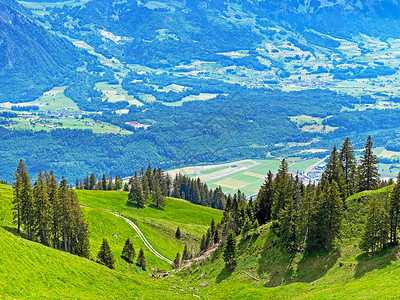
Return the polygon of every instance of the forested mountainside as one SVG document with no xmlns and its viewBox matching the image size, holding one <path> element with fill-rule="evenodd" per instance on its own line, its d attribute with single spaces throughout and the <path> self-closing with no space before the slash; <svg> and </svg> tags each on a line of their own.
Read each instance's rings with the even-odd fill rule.
<svg viewBox="0 0 400 300">
<path fill-rule="evenodd" d="M 50 89 L 55 85 L 65 83 L 72 79 L 76 68 L 84 63 L 85 55 L 70 43 L 54 35 L 32 21 L 29 11 L 14 1 L 0 1 L 0 101 L 4 102 L 8 101 L 13 102 L 33 100 L 41 96 L 44 90 Z"/>
</svg>

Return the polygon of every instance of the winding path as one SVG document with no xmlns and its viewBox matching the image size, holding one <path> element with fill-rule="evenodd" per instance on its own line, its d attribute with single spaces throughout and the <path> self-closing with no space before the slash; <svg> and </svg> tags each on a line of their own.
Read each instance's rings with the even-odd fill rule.
<svg viewBox="0 0 400 300">
<path fill-rule="evenodd" d="M 123 218 L 137 233 L 140 238 L 148 249 L 150 251 L 156 256 L 167 263 L 172 265 L 173 263 L 172 261 L 165 257 L 155 250 L 137 226 L 137 225 L 127 218 L 117 214 L 116 213 L 108 212 L 109 213 L 117 217 Z"/>
</svg>

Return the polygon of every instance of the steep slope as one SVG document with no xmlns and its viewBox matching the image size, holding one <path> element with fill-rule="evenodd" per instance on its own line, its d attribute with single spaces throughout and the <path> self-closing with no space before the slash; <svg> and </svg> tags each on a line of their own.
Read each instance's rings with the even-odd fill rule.
<svg viewBox="0 0 400 300">
<path fill-rule="evenodd" d="M 365 254 L 359 248 L 360 237 L 365 218 L 366 208 L 370 200 L 374 198 L 384 202 L 393 187 L 389 186 L 380 190 L 363 192 L 350 197 L 346 202 L 347 207 L 342 240 L 334 251 L 330 253 L 319 252 L 310 254 L 298 254 L 294 257 L 281 249 L 278 245 L 278 240 L 268 224 L 250 232 L 246 235 L 238 237 L 238 256 L 237 265 L 234 271 L 230 272 L 223 262 L 222 250 L 218 249 L 211 257 L 208 262 L 196 265 L 189 269 L 181 271 L 177 276 L 165 280 L 172 284 L 177 283 L 182 279 L 186 287 L 200 287 L 200 296 L 214 291 L 213 298 L 224 298 L 229 297 L 240 298 L 246 296 L 252 298 L 262 297 L 272 298 L 284 296 L 293 299 L 337 297 L 342 298 L 372 299 L 377 297 L 394 296 L 397 292 L 396 288 L 400 283 L 399 275 L 400 271 L 399 246 L 386 249 L 372 257 Z"/>
<path fill-rule="evenodd" d="M 60 38 L 50 33 L 30 20 L 29 15 L 26 10 L 13 0 L 2 1 L 0 3 L 0 102 L 10 101 L 12 102 L 33 100 L 40 96 L 42 92 L 50 89 L 55 85 L 66 82 L 68 77 L 70 77 L 79 65 L 83 64 L 84 59 L 84 55 L 71 44 Z"/>
</svg>

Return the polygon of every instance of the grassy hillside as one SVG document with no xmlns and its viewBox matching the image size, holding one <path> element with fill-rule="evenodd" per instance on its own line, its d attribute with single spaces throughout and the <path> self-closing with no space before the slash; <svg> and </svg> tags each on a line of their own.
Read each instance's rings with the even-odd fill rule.
<svg viewBox="0 0 400 300">
<path fill-rule="evenodd" d="M 31 242 L 16 236 L 0 228 L 0 294 L 2 299 L 6 296 L 12 298 L 58 298 L 93 299 L 120 299 L 125 297 L 139 299 L 158 299 L 162 297 L 171 298 L 182 298 L 179 294 L 168 290 L 167 286 L 160 282 L 150 281 L 147 277 L 139 276 L 129 276 L 100 265 L 89 260 Z M 151 285 L 151 289 L 145 288 Z"/>
<path fill-rule="evenodd" d="M 182 278 L 185 287 L 198 287 L 202 284 L 207 286 L 199 290 L 200 295 L 208 296 L 211 292 L 214 298 L 224 298 L 228 297 L 241 298 L 246 297 L 253 299 L 260 297 L 269 298 L 331 298 L 335 296 L 341 298 L 356 298 L 361 299 L 382 297 L 387 298 L 397 294 L 397 290 L 400 285 L 400 262 L 399 257 L 400 247 L 390 248 L 383 251 L 372 257 L 366 255 L 358 247 L 368 201 L 375 197 L 384 202 L 392 186 L 379 190 L 360 193 L 349 198 L 346 202 L 348 209 L 346 213 L 343 234 L 344 238 L 331 253 L 298 254 L 293 257 L 276 246 L 278 241 L 276 237 L 269 228 L 269 224 L 262 226 L 257 230 L 250 232 L 247 236 L 238 238 L 238 264 L 234 271 L 230 272 L 223 262 L 222 250 L 218 250 L 214 253 L 209 261 L 180 272 L 178 277 L 168 278 L 167 282 L 178 284 Z M 259 279 L 259 281 L 250 278 L 245 272 Z"/>
<path fill-rule="evenodd" d="M 76 190 L 78 198 L 89 223 L 90 239 L 92 258 L 95 258 L 100 247 L 103 238 L 107 238 L 116 258 L 116 269 L 127 274 L 139 274 L 151 272 L 151 267 L 160 270 L 170 270 L 172 266 L 153 255 L 145 246 L 131 226 L 122 219 L 110 214 L 109 212 L 120 213 L 135 223 L 139 228 L 153 247 L 160 253 L 171 260 L 173 260 L 177 252 L 182 252 L 186 242 L 190 246 L 197 247 L 202 234 L 206 232 L 212 218 L 218 223 L 222 217 L 222 211 L 195 205 L 183 200 L 166 198 L 166 206 L 164 210 L 158 209 L 151 205 L 143 209 L 126 206 L 127 192 L 105 191 L 96 191 Z M 138 267 L 128 264 L 120 257 L 125 240 L 129 237 L 132 241 L 137 254 L 143 248 L 149 269 L 148 272 L 141 271 Z M 12 187 L 5 185 L 0 185 L 0 216 L 5 220 L 3 227 L 15 228 L 12 222 Z M 175 239 L 175 231 L 179 225 L 183 237 L 179 240 Z"/>
<path fill-rule="evenodd" d="M 196 294 L 203 299 L 286 299 L 326 299 L 336 297 L 342 299 L 361 299 L 392 298 L 397 295 L 400 284 L 400 247 L 389 248 L 372 257 L 365 255 L 359 248 L 360 234 L 364 221 L 363 217 L 368 201 L 374 197 L 384 202 L 392 187 L 361 193 L 350 197 L 346 202 L 347 210 L 343 232 L 345 237 L 331 253 L 298 254 L 294 258 L 277 247 L 277 239 L 267 223 L 245 236 L 238 237 L 238 265 L 232 273 L 224 264 L 221 250 L 215 251 L 208 261 L 194 265 L 191 269 L 180 271 L 160 280 L 148 278 L 147 273 L 117 258 L 117 265 L 114 271 L 88 260 L 30 242 L 15 235 L 15 228 L 11 223 L 11 209 L 12 190 L 10 186 L 0 185 L 1 222 L 0 235 L 0 295 L 16 298 L 64 297 L 100 299 L 126 297 L 148 299 L 156 298 L 175 299 L 182 297 L 194 298 Z M 183 245 L 172 237 L 176 226 L 180 225 L 184 234 L 190 232 L 193 238 L 198 237 L 208 225 L 208 218 L 214 217 L 219 220 L 221 212 L 193 205 L 184 201 L 168 199 L 165 212 L 150 206 L 142 210 L 124 205 L 126 193 L 116 192 L 77 191 L 90 224 L 92 253 L 96 253 L 102 237 L 107 237 L 115 254 L 119 257 L 125 238 L 136 235 L 125 221 L 106 212 L 108 210 L 119 212 L 133 220 L 157 250 L 164 255 L 172 258 L 173 247 L 179 248 Z M 146 251 L 146 257 L 150 266 L 160 269 L 170 267 Z M 138 239 L 132 238 L 136 249 L 143 246 Z M 259 279 L 259 282 L 248 276 L 245 272 Z"/>
</svg>

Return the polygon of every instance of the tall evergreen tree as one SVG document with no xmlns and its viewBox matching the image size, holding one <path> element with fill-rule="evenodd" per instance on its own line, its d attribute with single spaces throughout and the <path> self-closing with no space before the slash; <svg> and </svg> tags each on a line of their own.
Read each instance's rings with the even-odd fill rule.
<svg viewBox="0 0 400 300">
<path fill-rule="evenodd" d="M 400 224 L 399 220 L 400 218 L 400 172 L 397 178 L 397 182 L 392 191 L 390 194 L 389 203 L 389 207 L 390 229 L 390 241 L 392 245 L 398 245 L 397 231 Z"/>
<path fill-rule="evenodd" d="M 132 263 L 135 256 L 135 250 L 132 243 L 129 238 L 128 238 L 125 243 L 122 252 L 121 257 L 127 261 L 127 262 Z"/>
<path fill-rule="evenodd" d="M 140 181 L 138 178 L 135 178 L 132 183 L 131 186 L 130 191 L 128 195 L 128 204 L 133 205 L 131 204 L 136 204 L 138 207 L 143 208 L 145 205 L 145 199 L 143 191 L 141 182 Z"/>
<path fill-rule="evenodd" d="M 27 172 L 27 169 L 22 159 L 20 159 L 17 169 L 14 174 L 13 193 L 14 193 L 13 202 L 13 215 L 14 221 L 17 225 L 17 232 L 20 233 L 21 229 L 21 199 L 22 195 L 21 195 L 24 183 L 23 180 L 23 174 Z"/>
<path fill-rule="evenodd" d="M 370 136 L 369 136 L 365 145 L 364 153 L 361 159 L 358 171 L 359 180 L 359 189 L 360 191 L 376 189 L 378 186 L 379 181 L 378 164 L 377 157 L 373 153 L 373 144 Z"/>
<path fill-rule="evenodd" d="M 105 174 L 102 175 L 102 181 L 101 179 L 102 185 L 102 190 L 107 190 L 107 179 Z"/>
<path fill-rule="evenodd" d="M 340 150 L 339 156 L 343 174 L 347 190 L 347 196 L 352 195 L 357 192 L 358 188 L 357 177 L 357 165 L 352 144 L 349 138 L 346 138 Z"/>
<path fill-rule="evenodd" d="M 177 239 L 181 239 L 181 234 L 180 227 L 178 226 L 176 231 L 175 234 L 175 238 Z"/>
<path fill-rule="evenodd" d="M 360 248 L 366 252 L 371 251 L 373 255 L 374 253 L 384 247 L 387 241 L 388 233 L 388 215 L 383 205 L 378 202 L 374 197 L 369 204 L 368 211 L 362 237 L 362 240 L 360 244 Z"/>
<path fill-rule="evenodd" d="M 343 171 L 340 159 L 340 155 L 338 152 L 336 147 L 333 147 L 333 149 L 329 157 L 327 162 L 325 172 L 324 170 L 323 176 L 330 182 L 335 181 L 338 186 L 342 199 L 345 199 L 347 196 L 347 189 L 344 174 L 343 176 Z"/>
<path fill-rule="evenodd" d="M 182 261 L 184 261 L 189 260 L 191 255 L 188 249 L 186 244 L 185 244 L 182 256 Z"/>
<path fill-rule="evenodd" d="M 143 271 L 145 271 L 147 267 L 146 264 L 146 262 L 143 249 L 141 248 L 138 255 L 137 261 L 137 265 L 142 268 Z"/>
<path fill-rule="evenodd" d="M 90 175 L 89 184 L 89 189 L 91 190 L 95 189 L 96 185 L 96 177 L 93 173 Z"/>
<path fill-rule="evenodd" d="M 265 224 L 271 220 L 271 211 L 274 198 L 274 188 L 273 175 L 271 171 L 269 171 L 263 185 L 261 187 L 257 196 L 255 203 L 255 214 L 259 224 Z"/>
<path fill-rule="evenodd" d="M 179 252 L 178 252 L 173 262 L 173 267 L 174 269 L 178 269 L 180 267 L 181 261 L 181 256 Z"/>
<path fill-rule="evenodd" d="M 224 260 L 226 264 L 230 269 L 231 270 L 233 270 L 236 264 L 236 243 L 235 234 L 231 231 L 230 231 L 227 238 L 223 254 Z"/>
<path fill-rule="evenodd" d="M 48 245 L 48 233 L 51 227 L 51 218 L 52 216 L 51 205 L 48 194 L 47 187 L 44 176 L 40 169 L 39 174 L 37 179 L 34 184 L 33 194 L 34 196 L 35 225 L 35 231 L 37 236 L 39 236 L 40 242 L 45 245 Z"/>
<path fill-rule="evenodd" d="M 97 255 L 97 262 L 101 264 L 106 266 L 111 269 L 114 269 L 115 261 L 114 254 L 112 253 L 109 245 L 107 239 L 103 238 L 103 241 L 99 251 Z"/>
<path fill-rule="evenodd" d="M 292 190 L 291 186 L 290 177 L 288 173 L 288 165 L 285 159 L 283 159 L 279 168 L 275 181 L 274 194 L 274 198 L 271 211 L 271 216 L 272 220 L 277 220 L 279 213 L 284 207 L 285 203 L 287 202 L 288 198 L 292 197 Z"/>
</svg>

